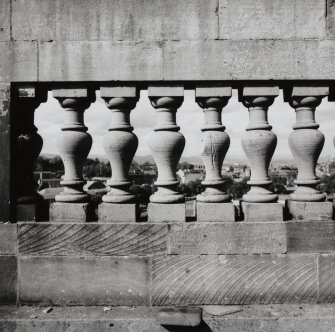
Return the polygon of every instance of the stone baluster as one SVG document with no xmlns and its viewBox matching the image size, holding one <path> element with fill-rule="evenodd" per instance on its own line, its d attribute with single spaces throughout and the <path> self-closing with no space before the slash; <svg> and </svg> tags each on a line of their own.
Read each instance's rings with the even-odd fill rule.
<svg viewBox="0 0 335 332">
<path fill-rule="evenodd" d="M 88 128 L 84 124 L 84 112 L 95 100 L 95 91 L 85 88 L 66 88 L 62 89 L 53 89 L 53 95 L 59 102 L 61 106 L 65 111 L 65 123 L 57 141 L 59 151 L 64 165 L 65 173 L 61 182 L 64 191 L 55 197 L 56 202 L 50 207 L 50 219 L 54 221 L 74 221 L 83 222 L 92 220 L 93 211 L 93 207 L 90 203 L 90 195 L 84 191 L 83 187 L 86 183 L 83 177 L 82 170 L 92 145 L 92 138 L 87 132 Z"/>
<path fill-rule="evenodd" d="M 106 105 L 111 111 L 111 123 L 105 136 L 103 145 L 111 165 L 112 173 L 112 177 L 107 183 L 111 190 L 102 199 L 104 203 L 99 205 L 99 221 L 110 222 L 135 222 L 138 215 L 138 207 L 135 201 L 135 195 L 130 192 L 129 188 L 132 183 L 129 179 L 129 169 L 138 146 L 138 140 L 136 135 L 132 132 L 133 128 L 130 124 L 130 113 L 135 107 L 139 97 L 135 86 L 121 86 L 107 87 L 101 87 L 100 92 L 101 96 L 105 101 Z"/>
<path fill-rule="evenodd" d="M 269 221 L 272 220 L 283 220 L 283 209 L 281 205 L 277 203 L 278 196 L 274 193 L 269 188 L 272 183 L 268 175 L 268 169 L 277 144 L 277 136 L 271 131 L 272 127 L 268 122 L 267 112 L 269 107 L 273 104 L 275 97 L 279 95 L 279 86 L 248 86 L 240 90 L 240 100 L 249 111 L 249 123 L 242 138 L 242 146 L 250 164 L 251 172 L 251 176 L 248 183 L 251 187 L 248 193 L 243 196 L 243 200 L 242 207 L 246 221 L 259 220 Z"/>
<path fill-rule="evenodd" d="M 197 221 L 235 221 L 235 215 L 234 207 L 231 201 L 232 197 L 224 191 L 224 181 L 221 175 L 221 171 L 223 162 L 230 145 L 230 138 L 225 132 L 225 126 L 222 125 L 221 118 L 222 108 L 227 105 L 232 93 L 232 88 L 227 86 L 204 86 L 200 85 L 196 87 L 196 101 L 203 110 L 204 114 L 204 124 L 203 128 L 201 156 L 206 169 L 206 176 L 202 184 L 206 188 L 203 192 L 197 196 Z"/>
<path fill-rule="evenodd" d="M 296 122 L 293 126 L 293 130 L 289 137 L 289 146 L 294 157 L 298 172 L 297 180 L 295 182 L 297 189 L 290 197 L 288 204 L 289 209 L 292 216 L 297 219 L 314 219 L 314 220 L 327 218 L 331 219 L 332 215 L 332 204 L 329 202 L 324 202 L 326 198 L 326 194 L 319 191 L 316 188 L 320 181 L 316 175 L 315 170 L 319 156 L 322 150 L 325 139 L 321 131 L 318 130 L 319 124 L 315 122 L 315 113 L 316 107 L 320 105 L 323 97 L 329 94 L 329 86 L 295 86 L 285 93 L 285 101 L 288 101 L 291 107 L 295 109 L 296 115 Z"/>
<path fill-rule="evenodd" d="M 14 146 L 13 166 L 15 175 L 14 180 L 14 190 L 16 202 L 16 216 L 18 221 L 36 220 L 47 219 L 47 213 L 45 213 L 45 203 L 42 197 L 36 192 L 37 186 L 34 177 L 34 164 L 41 151 L 43 144 L 43 138 L 37 133 L 37 129 L 34 123 L 34 114 L 40 103 L 47 101 L 47 90 L 33 85 L 17 87 L 14 92 L 13 109 L 14 126 L 13 131 L 16 139 Z"/>
<path fill-rule="evenodd" d="M 183 86 L 174 86 L 158 85 L 154 86 L 149 86 L 148 93 L 152 106 L 157 110 L 157 123 L 148 144 L 151 150 L 158 169 L 158 177 L 155 183 L 158 188 L 157 192 L 150 196 L 150 202 L 148 208 L 148 219 L 153 222 L 172 221 L 185 221 L 185 200 L 183 195 L 179 192 L 177 187 L 179 182 L 176 176 L 177 167 L 185 145 L 185 139 L 183 135 L 178 132 L 180 128 L 176 123 L 176 113 L 178 108 L 182 105 L 184 94 L 184 90 Z"/>
</svg>

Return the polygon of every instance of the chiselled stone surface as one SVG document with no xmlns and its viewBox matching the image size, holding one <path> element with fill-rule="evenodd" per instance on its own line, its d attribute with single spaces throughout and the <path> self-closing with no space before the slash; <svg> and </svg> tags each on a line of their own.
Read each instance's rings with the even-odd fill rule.
<svg viewBox="0 0 335 332">
<path fill-rule="evenodd" d="M 94 206 L 90 203 L 69 203 L 59 202 L 61 203 L 56 202 L 51 204 L 49 213 L 50 215 L 50 221 L 57 222 L 81 222 L 83 223 L 94 220 Z"/>
<path fill-rule="evenodd" d="M 9 41 L 11 36 L 10 35 L 10 19 L 11 15 L 10 11 L 11 1 L 9 0 L 2 0 L 0 3 L 0 40 L 4 40 Z"/>
<path fill-rule="evenodd" d="M 321 221 L 323 220 L 328 221 L 332 219 L 333 213 L 333 204 L 330 202 L 305 202 L 288 200 L 288 205 L 289 211 L 293 219 L 304 221 L 307 220 L 317 220 Z"/>
<path fill-rule="evenodd" d="M 197 202 L 196 210 L 197 212 L 197 222 L 235 222 L 236 208 L 232 203 L 207 203 Z"/>
<path fill-rule="evenodd" d="M 274 221 L 283 221 L 283 205 L 279 203 L 255 203 L 241 202 L 243 212 L 244 216 L 244 220 L 247 222 Z"/>
<path fill-rule="evenodd" d="M 182 0 L 169 0 L 125 0 L 121 1 L 113 0 L 96 0 L 90 1 L 70 0 L 60 0 L 56 2 L 52 0 L 15 0 L 13 4 L 13 35 L 16 40 L 102 40 L 134 40 L 141 41 L 145 40 L 194 39 L 218 39 L 218 33 L 217 0 Z M 24 15 L 25 19 L 21 20 Z"/>
<path fill-rule="evenodd" d="M 286 223 L 287 235 L 287 246 L 288 252 L 326 252 L 335 251 L 335 221 L 318 221 L 296 222 L 292 221 Z"/>
<path fill-rule="evenodd" d="M 151 255 L 165 253 L 167 249 L 167 225 L 139 224 L 104 224 L 100 223 L 78 224 L 71 224 L 65 223 L 61 224 L 39 223 L 20 223 L 18 229 L 19 253 L 25 255 L 105 255 L 123 256 L 134 255 Z"/>
<path fill-rule="evenodd" d="M 210 254 L 214 255 L 219 254 L 241 254 L 264 253 L 286 253 L 286 233 L 285 224 L 281 222 L 275 223 L 249 223 L 239 222 L 237 223 L 194 223 L 171 225 L 169 236 L 169 254 L 188 255 Z"/>
<path fill-rule="evenodd" d="M 151 222 L 182 222 L 186 221 L 186 216 L 185 203 L 169 204 L 149 203 L 148 206 L 148 221 Z"/>
<path fill-rule="evenodd" d="M 318 257 L 319 285 L 319 302 L 328 302 L 335 303 L 335 276 L 334 272 L 335 270 L 335 255 L 331 254 L 323 254 Z"/>
<path fill-rule="evenodd" d="M 99 222 L 134 222 L 138 219 L 139 215 L 139 209 L 137 204 L 133 203 L 125 204 L 105 203 L 101 203 L 98 207 L 98 218 Z"/>
<path fill-rule="evenodd" d="M 0 57 L 2 60 L 0 63 L 0 81 L 5 81 L 9 82 L 22 81 L 26 82 L 31 81 L 38 81 L 37 72 L 37 55 L 38 47 L 36 42 L 0 42 Z"/>
<path fill-rule="evenodd" d="M 4 304 L 11 303 L 15 304 L 17 296 L 16 294 L 17 290 L 17 258 L 14 256 L 0 256 L 0 304 Z"/>
<path fill-rule="evenodd" d="M 0 255 L 15 254 L 17 251 L 17 225 L 15 224 L 1 224 L 0 222 Z"/>
<path fill-rule="evenodd" d="M 10 155 L 10 143 L 11 139 L 10 132 L 10 83 L 0 83 L 0 149 L 1 153 L 0 164 L 0 188 L 1 186 L 0 195 L 0 221 L 7 222 L 10 218 L 9 201 L 10 203 L 10 185 L 11 173 L 10 168 L 11 164 Z M 0 65 L 1 68 L 1 62 Z"/>
<path fill-rule="evenodd" d="M 135 42 L 117 41 L 113 42 L 109 41 L 84 41 L 82 42 L 74 41 L 72 42 L 59 42 L 49 43 L 45 42 L 40 44 L 40 56 L 39 77 L 41 81 L 86 81 L 95 80 L 99 81 L 116 80 L 132 80 L 136 81 L 153 80 L 163 80 L 163 54 L 161 42 Z"/>
<path fill-rule="evenodd" d="M 19 303 L 34 303 L 56 305 L 149 305 L 149 273 L 148 260 L 143 258 L 88 257 L 20 257 L 20 264 L 19 295 Z"/>
<path fill-rule="evenodd" d="M 261 304 L 272 303 L 316 302 L 317 298 L 317 288 L 316 259 L 314 255 L 291 255 L 280 256 L 268 255 L 263 256 L 255 255 L 221 256 L 170 256 L 166 258 L 158 258 L 153 260 L 152 273 L 152 305 L 228 304 L 242 304 L 257 303 Z"/>
<path fill-rule="evenodd" d="M 335 1 L 333 0 L 327 0 L 327 33 L 328 37 L 333 38 L 335 38 Z"/>
<path fill-rule="evenodd" d="M 323 0 L 258 0 L 220 0 L 219 5 L 219 13 L 220 39 L 278 39 L 311 38 L 321 38 L 325 37 L 325 16 L 326 6 Z"/>
</svg>

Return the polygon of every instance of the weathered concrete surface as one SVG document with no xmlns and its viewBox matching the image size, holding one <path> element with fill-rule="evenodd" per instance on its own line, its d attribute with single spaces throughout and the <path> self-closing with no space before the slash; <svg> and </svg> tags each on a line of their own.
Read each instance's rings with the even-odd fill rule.
<svg viewBox="0 0 335 332">
<path fill-rule="evenodd" d="M 49 212 L 50 216 L 50 221 L 53 222 L 86 222 L 94 220 L 94 207 L 92 203 L 71 203 L 57 202 L 51 204 Z"/>
<path fill-rule="evenodd" d="M 335 303 L 335 272 L 334 274 L 335 268 L 335 254 L 323 254 L 318 257 L 319 281 L 319 302 L 330 302 Z"/>
<path fill-rule="evenodd" d="M 251 203 L 242 201 L 241 204 L 245 222 L 257 222 L 264 221 L 264 222 L 279 221 L 277 222 L 283 221 L 283 205 L 279 203 Z"/>
<path fill-rule="evenodd" d="M 296 221 L 298 222 L 291 221 L 286 223 L 287 235 L 287 248 L 288 252 L 306 252 L 315 253 L 330 252 L 335 251 L 335 221 L 308 221 L 304 222 Z"/>
<path fill-rule="evenodd" d="M 10 118 L 10 83 L 0 83 L 0 149 L 1 153 L 0 164 L 0 188 L 1 186 L 0 195 L 0 221 L 6 222 L 10 220 L 10 202 L 11 198 L 10 191 L 10 183 L 11 175 L 10 168 L 11 164 L 10 145 L 10 125 L 11 127 Z M 0 69 L 2 65 L 3 65 L 0 61 Z M 1 74 L 1 68 L 0 71 Z"/>
<path fill-rule="evenodd" d="M 15 224 L 0 224 L 0 255 L 8 255 L 12 254 L 13 255 L 17 253 L 17 225 Z"/>
<path fill-rule="evenodd" d="M 127 0 L 123 1 L 113 0 L 95 0 L 91 1 L 69 0 L 54 1 L 50 0 L 15 0 L 13 4 L 13 36 L 15 40 L 102 40 L 133 40 L 137 41 L 150 40 L 207 39 L 218 39 L 218 31 L 217 0 L 212 0 L 173 0 L 169 1 L 163 0 Z"/>
<path fill-rule="evenodd" d="M 48 314 L 42 314 L 43 307 L 22 306 L 17 308 L 13 306 L 1 306 L 0 311 L 0 329 L 4 331 L 27 332 L 33 331 L 37 332 L 41 331 L 66 332 L 80 331 L 85 332 L 93 331 L 110 332 L 164 332 L 168 330 L 156 322 L 155 317 L 158 308 L 138 307 L 134 308 L 124 307 L 113 307 L 111 311 L 104 312 L 102 307 L 56 307 Z M 330 305 L 306 305 L 302 304 L 296 305 L 267 305 L 240 306 L 239 310 L 226 315 L 214 316 L 203 311 L 203 323 L 194 331 L 203 332 L 221 332 L 225 331 L 234 332 L 281 332 L 285 331 L 306 332 L 331 332 L 335 325 L 334 307 Z M 176 328 L 169 331 L 186 331 L 184 327 Z M 222 306 L 224 311 L 229 311 L 232 306 Z"/>
<path fill-rule="evenodd" d="M 293 219 L 298 220 L 304 221 L 309 220 L 320 221 L 324 220 L 328 221 L 332 219 L 333 213 L 333 203 L 329 202 L 305 202 L 288 200 L 287 202 L 290 214 L 291 214 Z"/>
<path fill-rule="evenodd" d="M 324 0 L 270 0 L 272 1 L 264 0 L 219 0 L 219 13 L 220 39 L 281 39 L 304 38 L 324 38 L 326 34 L 326 8 Z"/>
<path fill-rule="evenodd" d="M 197 222 L 235 222 L 236 209 L 233 203 L 209 203 L 197 202 L 196 210 L 197 216 Z"/>
<path fill-rule="evenodd" d="M 289 255 L 261 255 L 195 256 L 171 256 L 164 258 L 153 259 L 152 270 L 152 289 L 151 293 L 153 305 L 167 305 L 226 304 L 245 304 L 256 303 L 260 304 L 275 303 L 287 303 L 316 302 L 318 297 L 317 270 L 317 264 L 315 255 L 301 254 L 291 254 Z"/>
<path fill-rule="evenodd" d="M 20 223 L 18 226 L 18 239 L 19 253 L 23 255 L 32 255 L 37 256 L 41 255 L 58 256 L 83 255 L 120 256 L 153 255 L 163 254 L 167 252 L 167 238 L 168 226 L 163 224 L 134 223 L 130 224 L 113 224 L 91 223 L 83 224 L 57 223 L 53 224 L 49 223 Z"/>
<path fill-rule="evenodd" d="M 0 304 L 15 304 L 17 297 L 17 272 L 18 274 L 17 267 L 17 258 L 14 256 L 0 256 Z"/>
<path fill-rule="evenodd" d="M 205 254 L 209 255 L 224 254 L 242 254 L 265 253 L 285 253 L 287 249 L 286 246 L 286 231 L 284 222 L 272 223 L 250 223 L 239 222 L 235 223 L 190 223 L 174 225 L 170 226 L 168 250 L 169 254 L 177 255 L 194 255 Z"/>
<path fill-rule="evenodd" d="M 32 303 L 56 305 L 149 305 L 149 271 L 148 260 L 144 258 L 82 257 L 20 257 L 19 300 L 20 303 Z"/>
<path fill-rule="evenodd" d="M 0 63 L 0 81 L 6 82 L 15 81 L 38 81 L 37 77 L 38 59 L 37 55 L 38 51 L 38 46 L 36 42 L 0 42 L 0 58 L 2 59 Z"/>
<path fill-rule="evenodd" d="M 11 16 L 10 9 L 10 0 L 2 0 L 0 3 L 0 41 L 9 41 L 11 36 L 10 35 L 10 20 Z"/>
<path fill-rule="evenodd" d="M 185 203 L 169 204 L 149 203 L 148 206 L 148 221 L 151 222 L 182 222 L 186 221 L 186 216 Z"/>
<path fill-rule="evenodd" d="M 101 203 L 98 207 L 98 218 L 99 222 L 136 222 L 139 218 L 139 210 L 137 204 L 123 204 L 105 203 Z"/>
</svg>

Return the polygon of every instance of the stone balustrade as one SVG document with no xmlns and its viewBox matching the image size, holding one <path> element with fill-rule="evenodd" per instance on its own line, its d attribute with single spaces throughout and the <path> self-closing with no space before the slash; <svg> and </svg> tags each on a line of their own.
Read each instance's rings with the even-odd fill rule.
<svg viewBox="0 0 335 332">
<path fill-rule="evenodd" d="M 99 88 L 101 97 L 110 111 L 110 124 L 106 129 L 103 146 L 111 166 L 112 176 L 108 182 L 109 190 L 102 198 L 102 202 L 97 208 L 91 201 L 90 195 L 83 189 L 85 182 L 82 170 L 92 145 L 92 138 L 87 132 L 88 128 L 84 122 L 84 112 L 95 100 L 95 86 L 81 84 L 69 86 L 56 85 L 52 88 L 53 96 L 58 100 L 65 119 L 58 138 L 58 149 L 64 165 L 65 173 L 61 182 L 63 189 L 50 208 L 50 221 L 84 222 L 97 220 L 101 222 L 139 222 L 139 206 L 135 194 L 130 191 L 129 168 L 138 148 L 138 141 L 130 122 L 130 112 L 136 108 L 140 90 L 144 86 L 128 83 L 124 84 L 101 84 Z M 231 142 L 221 118 L 232 94 L 232 86 L 226 83 L 204 83 L 192 85 L 195 92 L 195 102 L 203 109 L 204 125 L 199 130 L 202 134 L 202 144 L 199 151 L 205 165 L 206 177 L 202 182 L 203 192 L 196 197 L 197 209 L 197 221 L 235 222 L 237 216 L 247 221 L 283 221 L 285 211 L 276 194 L 272 192 L 268 169 L 277 144 L 277 138 L 268 121 L 268 113 L 274 101 L 279 95 L 280 87 L 271 81 L 255 84 L 246 83 L 238 86 L 239 100 L 249 111 L 249 123 L 242 137 L 242 145 L 251 169 L 250 190 L 242 198 L 238 215 L 231 196 L 225 191 L 225 184 L 221 174 L 222 165 Z M 184 195 L 178 189 L 179 181 L 176 174 L 177 168 L 185 146 L 185 140 L 176 121 L 176 115 L 184 100 L 184 85 L 175 83 L 149 83 L 148 96 L 156 114 L 156 123 L 148 143 L 158 170 L 158 176 L 155 184 L 158 190 L 151 195 L 148 207 L 148 222 L 186 222 Z M 284 87 L 284 99 L 296 111 L 296 123 L 288 140 L 298 171 L 297 188 L 285 205 L 294 219 L 318 218 L 318 214 L 331 220 L 333 207 L 332 203 L 326 201 L 326 195 L 316 188 L 320 182 L 315 173 L 316 164 L 324 143 L 324 136 L 318 129 L 319 125 L 315 121 L 315 110 L 323 98 L 329 95 L 330 89 L 327 84 L 314 83 L 292 84 Z M 14 163 L 18 175 L 13 184 L 16 200 L 18 220 L 35 219 L 37 215 L 37 206 L 43 201 L 37 193 L 33 178 L 33 164 L 42 148 L 42 139 L 37 133 L 33 117 L 35 109 L 47 99 L 47 87 L 32 84 L 28 86 L 18 85 L 13 94 L 13 115 L 17 114 L 13 132 L 16 140 Z M 26 214 L 29 209 L 29 218 L 22 215 Z"/>
</svg>

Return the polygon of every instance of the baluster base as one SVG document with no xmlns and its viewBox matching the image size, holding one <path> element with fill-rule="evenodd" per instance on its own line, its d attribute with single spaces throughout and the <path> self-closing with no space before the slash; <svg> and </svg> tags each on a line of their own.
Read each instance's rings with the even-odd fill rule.
<svg viewBox="0 0 335 332">
<path fill-rule="evenodd" d="M 49 209 L 50 219 L 51 222 L 74 222 L 83 223 L 95 220 L 95 206 L 92 202 L 86 203 L 69 203 L 57 202 L 50 205 L 50 211 Z"/>
<path fill-rule="evenodd" d="M 197 209 L 197 221 L 200 222 L 235 222 L 236 218 L 236 209 L 232 203 L 211 203 L 197 202 L 196 211 Z"/>
<path fill-rule="evenodd" d="M 98 207 L 98 222 L 114 223 L 121 222 L 135 222 L 139 220 L 139 208 L 138 204 L 123 204 L 105 203 L 101 203 Z"/>
<path fill-rule="evenodd" d="M 206 185 L 206 188 L 201 194 L 197 195 L 196 199 L 198 202 L 209 203 L 224 203 L 231 202 L 232 198 L 233 197 L 222 189 L 223 185 L 224 184 L 214 185 L 209 182 L 203 181 L 202 180 L 202 185 Z"/>
<path fill-rule="evenodd" d="M 282 204 L 278 203 L 252 203 L 241 201 L 241 210 L 244 216 L 244 222 L 266 222 L 279 221 L 283 221 L 283 212 L 284 208 Z"/>
<path fill-rule="evenodd" d="M 159 203 L 165 204 L 169 204 L 169 205 L 173 204 L 184 203 L 185 199 L 184 195 L 179 193 L 177 189 L 177 185 L 173 184 L 174 185 L 168 185 L 162 184 L 157 181 L 157 182 L 154 183 L 158 186 L 159 185 L 158 189 L 154 194 L 150 196 L 150 202 L 152 203 L 161 204 Z M 178 184 L 178 181 L 174 181 L 177 182 Z"/>
<path fill-rule="evenodd" d="M 248 193 L 244 195 L 243 195 L 242 199 L 244 202 L 255 203 L 273 203 L 277 202 L 278 198 L 278 195 L 273 193 L 272 191 L 268 189 L 268 185 L 272 182 L 270 181 L 263 181 L 267 184 L 263 184 L 255 183 L 257 181 L 248 181 L 247 183 L 252 186 Z"/>
<path fill-rule="evenodd" d="M 304 185 L 300 184 L 300 185 L 296 191 L 289 196 L 290 201 L 311 202 L 322 202 L 326 200 L 326 193 L 322 193 L 315 189 L 316 185 L 320 182 L 318 181 L 317 180 L 317 184 L 309 185 Z"/>
<path fill-rule="evenodd" d="M 185 222 L 186 220 L 186 208 L 185 203 L 169 204 L 149 203 L 148 206 L 148 221 L 156 223 L 157 222 Z"/>
<path fill-rule="evenodd" d="M 289 199 L 289 200 L 285 201 L 289 211 L 293 219 L 302 221 L 311 220 L 316 221 L 331 220 L 333 216 L 333 203 L 329 202 L 310 202 L 294 201 Z"/>
</svg>

